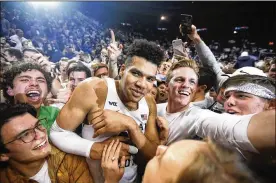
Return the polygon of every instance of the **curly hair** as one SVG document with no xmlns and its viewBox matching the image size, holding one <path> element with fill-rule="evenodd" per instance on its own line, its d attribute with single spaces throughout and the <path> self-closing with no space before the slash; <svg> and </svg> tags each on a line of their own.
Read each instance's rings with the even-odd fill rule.
<svg viewBox="0 0 276 183">
<path fill-rule="evenodd" d="M 36 70 L 42 73 L 46 79 L 48 92 L 51 91 L 53 78 L 52 78 L 50 73 L 45 71 L 40 65 L 32 63 L 23 62 L 23 63 L 16 64 L 11 67 L 11 69 L 7 70 L 3 75 L 3 81 L 4 93 L 3 93 L 5 98 L 10 102 L 14 101 L 13 100 L 13 97 L 9 96 L 7 92 L 8 87 L 14 88 L 13 87 L 13 82 L 16 76 L 24 72 L 32 70 Z"/>
<path fill-rule="evenodd" d="M 159 65 L 164 58 L 164 54 L 163 52 L 157 44 L 153 42 L 150 42 L 144 39 L 137 39 L 128 47 L 127 52 L 127 59 L 125 63 L 127 68 L 129 66 L 130 66 L 132 62 L 132 57 L 135 56 L 141 57 L 154 64 Z"/>
</svg>

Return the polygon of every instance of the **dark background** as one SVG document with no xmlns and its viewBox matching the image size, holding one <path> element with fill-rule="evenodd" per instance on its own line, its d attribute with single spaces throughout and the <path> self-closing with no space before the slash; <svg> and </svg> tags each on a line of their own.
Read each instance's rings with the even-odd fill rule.
<svg viewBox="0 0 276 183">
<path fill-rule="evenodd" d="M 276 35 L 276 2 L 240 2 L 236 1 L 230 2 L 168 2 L 126 2 L 123 1 L 119 2 L 68 2 L 60 3 L 59 7 L 59 11 L 62 11 L 62 8 L 76 8 L 86 15 L 93 17 L 105 26 L 113 28 L 120 25 L 121 22 L 130 23 L 134 29 L 147 35 L 146 29 L 153 30 L 156 37 L 152 37 L 152 34 L 147 36 L 151 39 L 154 39 L 161 35 L 170 39 L 170 40 L 174 39 L 179 35 L 178 31 L 178 27 L 181 20 L 180 15 L 181 13 L 193 15 L 193 24 L 197 26 L 197 28 L 208 28 L 207 32 L 200 33 L 200 34 L 206 42 L 213 40 L 219 41 L 223 43 L 230 39 L 234 39 L 245 36 L 252 42 L 257 42 L 258 45 L 267 47 L 269 41 L 274 41 L 275 45 Z M 249 26 L 249 31 L 241 31 L 234 35 L 233 32 L 235 26 Z M 157 31 L 157 27 L 164 27 L 168 29 L 168 31 Z M 160 21 L 161 14 L 167 17 L 167 21 Z"/>
</svg>

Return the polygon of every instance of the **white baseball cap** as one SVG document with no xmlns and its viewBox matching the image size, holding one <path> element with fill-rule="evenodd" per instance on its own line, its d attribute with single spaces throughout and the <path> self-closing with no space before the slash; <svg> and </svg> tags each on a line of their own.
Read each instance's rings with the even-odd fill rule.
<svg viewBox="0 0 276 183">
<path fill-rule="evenodd" d="M 255 67 L 251 67 L 250 66 L 246 67 L 243 67 L 239 69 L 238 69 L 232 74 L 224 74 L 221 76 L 225 76 L 232 77 L 238 75 L 257 75 L 267 77 L 267 75 L 261 70 Z M 223 79 L 219 84 L 219 88 L 218 86 L 219 89 L 222 85 L 228 78 Z"/>
<path fill-rule="evenodd" d="M 248 74 L 246 75 L 257 75 L 267 77 L 267 75 L 261 70 L 255 67 L 251 67 L 247 66 L 249 67 L 243 67 L 239 69 L 238 69 L 232 74 L 226 74 L 231 77 L 233 76 L 240 75 Z"/>
</svg>

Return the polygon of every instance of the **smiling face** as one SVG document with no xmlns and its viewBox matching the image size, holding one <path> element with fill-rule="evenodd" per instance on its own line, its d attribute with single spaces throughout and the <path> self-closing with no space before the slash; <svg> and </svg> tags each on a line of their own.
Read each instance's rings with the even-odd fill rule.
<svg viewBox="0 0 276 183">
<path fill-rule="evenodd" d="M 132 64 L 128 66 L 124 72 L 120 81 L 120 87 L 123 94 L 123 99 L 121 98 L 123 100 L 127 102 L 129 102 L 138 103 L 153 87 L 154 82 L 156 79 L 155 75 L 157 71 L 157 66 L 154 64 L 141 57 L 134 56 L 133 58 L 132 56 Z"/>
<path fill-rule="evenodd" d="M 19 139 L 15 140 L 15 141 L 5 145 L 5 147 L 10 151 L 6 154 L 9 158 L 9 161 L 24 162 L 31 162 L 42 159 L 49 155 L 51 148 L 48 141 L 47 133 L 46 129 L 42 130 L 35 129 L 35 136 L 32 142 L 25 143 Z M 38 120 L 28 113 L 12 118 L 11 117 L 10 121 L 3 125 L 1 132 L 1 136 L 4 143 L 10 142 L 12 140 L 23 135 L 28 135 L 23 132 L 32 128 L 37 124 Z"/>
<path fill-rule="evenodd" d="M 172 71 L 172 77 L 169 82 L 167 88 L 169 96 L 168 97 L 169 103 L 173 104 L 174 105 L 179 107 L 177 108 L 182 108 L 187 106 L 191 101 L 194 97 L 197 87 L 198 77 L 194 70 L 192 68 L 188 67 L 180 67 Z"/>
<path fill-rule="evenodd" d="M 14 96 L 16 100 L 22 103 L 26 103 L 26 102 L 32 105 L 36 108 L 40 105 L 45 98 L 48 93 L 47 84 L 46 80 L 44 76 L 40 71 L 36 70 L 28 70 L 30 71 L 23 72 L 16 76 L 13 81 L 13 88 L 9 87 L 8 88 L 7 92 L 10 96 Z"/>
<path fill-rule="evenodd" d="M 243 92 L 237 91 L 228 91 L 230 92 L 226 92 L 225 97 L 226 101 L 224 103 L 224 108 L 227 113 L 239 115 L 244 115 L 258 113 L 264 111 L 266 106 L 267 102 L 266 100 L 251 94 Z"/>
</svg>

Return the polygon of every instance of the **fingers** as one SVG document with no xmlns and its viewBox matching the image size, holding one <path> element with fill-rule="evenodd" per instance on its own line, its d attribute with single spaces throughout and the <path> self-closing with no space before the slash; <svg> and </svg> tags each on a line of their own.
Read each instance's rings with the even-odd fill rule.
<svg viewBox="0 0 276 183">
<path fill-rule="evenodd" d="M 95 124 L 96 125 L 92 125 L 92 127 L 95 129 L 93 130 L 98 130 L 104 127 L 105 125 L 105 124 L 104 120 L 100 122 Z"/>
<path fill-rule="evenodd" d="M 99 111 L 93 113 L 93 115 L 96 113 L 95 117 L 94 115 L 93 117 L 90 121 L 90 124 L 95 125 L 98 123 L 102 122 L 104 119 L 103 112 L 104 111 L 100 110 Z M 102 113 L 99 113 L 100 112 Z"/>
<path fill-rule="evenodd" d="M 101 165 L 103 168 L 105 164 L 106 155 L 107 151 L 107 147 L 109 146 L 105 145 L 104 144 L 104 149 L 102 154 Z"/>
<path fill-rule="evenodd" d="M 107 161 L 108 163 L 109 159 L 110 161 L 113 156 L 113 154 L 111 154 L 111 150 L 113 146 L 113 145 L 115 142 L 113 139 L 112 141 L 109 145 L 107 149 L 105 161 L 106 163 Z"/>
<path fill-rule="evenodd" d="M 106 128 L 104 127 L 100 129 L 95 131 L 93 137 L 94 138 L 98 137 L 100 135 L 105 133 L 106 132 Z"/>
<path fill-rule="evenodd" d="M 120 151 L 121 151 L 122 144 L 118 139 L 117 141 L 118 145 L 117 146 L 114 156 L 118 158 L 119 158 Z"/>
<path fill-rule="evenodd" d="M 124 156 L 122 156 L 120 163 L 120 167 L 119 165 L 120 171 L 119 169 L 120 173 L 123 173 L 125 168 L 126 157 Z"/>
<path fill-rule="evenodd" d="M 121 143 L 122 145 L 121 144 L 120 156 L 129 156 L 130 155 L 129 150 L 129 145 L 125 144 L 126 143 Z"/>
<path fill-rule="evenodd" d="M 115 35 L 112 29 L 110 29 L 111 39 L 112 43 L 116 42 L 115 41 Z"/>
<path fill-rule="evenodd" d="M 110 153 L 110 157 L 113 162 L 116 162 L 114 161 L 119 162 L 117 161 L 119 157 L 119 151 L 116 155 L 117 149 L 120 151 L 119 146 L 120 148 L 120 144 L 119 140 L 115 140 L 117 141 L 114 141 L 113 146 L 111 148 Z"/>
<path fill-rule="evenodd" d="M 191 28 L 192 28 L 192 32 L 196 31 L 196 26 L 192 25 Z"/>
</svg>

